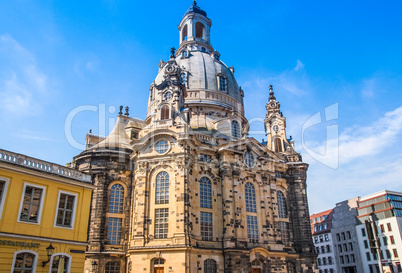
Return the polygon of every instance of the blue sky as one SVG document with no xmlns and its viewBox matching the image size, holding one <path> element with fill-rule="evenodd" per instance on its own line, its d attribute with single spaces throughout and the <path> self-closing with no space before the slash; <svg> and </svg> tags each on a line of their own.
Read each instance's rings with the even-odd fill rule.
<svg viewBox="0 0 402 273">
<path fill-rule="evenodd" d="M 225 63 L 235 67 L 237 80 L 245 91 L 246 117 L 251 121 L 251 135 L 259 140 L 265 137 L 261 120 L 265 115 L 265 104 L 268 98 L 268 85 L 273 83 L 276 96 L 287 119 L 288 132 L 295 140 L 297 149 L 309 165 L 308 189 L 311 213 L 315 213 L 331 208 L 339 201 L 385 189 L 401 191 L 402 149 L 399 142 L 402 134 L 402 22 L 400 1 L 252 1 L 219 1 L 199 0 L 198 5 L 206 11 L 213 22 L 211 40 L 214 48 L 220 52 Z M 192 1 L 125 1 L 111 0 L 97 1 L 3 0 L 0 6 L 0 148 L 63 164 L 69 161 L 80 152 L 66 139 L 65 128 L 70 113 L 77 111 L 68 128 L 75 140 L 83 145 L 86 133 L 91 129 L 94 133 L 107 134 L 117 113 L 114 109 L 121 105 L 130 106 L 130 116 L 145 118 L 149 86 L 157 74 L 160 59 L 168 60 L 171 46 L 178 46 L 179 38 L 177 26 Z M 312 118 L 322 117 L 322 122 L 311 126 Z"/>
</svg>

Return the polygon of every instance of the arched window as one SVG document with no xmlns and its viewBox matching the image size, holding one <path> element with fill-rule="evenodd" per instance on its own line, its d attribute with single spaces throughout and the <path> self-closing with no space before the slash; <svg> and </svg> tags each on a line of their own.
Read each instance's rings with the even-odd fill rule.
<svg viewBox="0 0 402 273">
<path fill-rule="evenodd" d="M 255 260 L 251 263 L 252 267 L 252 272 L 255 273 L 261 273 L 262 271 L 261 272 L 262 268 L 262 262 L 259 260 Z"/>
<path fill-rule="evenodd" d="M 120 273 L 120 262 L 114 261 L 116 262 L 107 262 L 105 266 L 105 273 Z"/>
<path fill-rule="evenodd" d="M 169 114 L 169 107 L 167 105 L 163 105 L 165 106 L 162 106 L 161 111 L 161 120 L 169 119 L 170 115 Z"/>
<path fill-rule="evenodd" d="M 286 218 L 287 216 L 286 200 L 284 195 L 281 191 L 277 191 L 277 196 L 278 210 L 278 214 L 280 218 Z"/>
<path fill-rule="evenodd" d="M 155 203 L 158 204 L 165 204 L 169 203 L 169 176 L 167 172 L 161 172 L 157 175 L 156 182 L 155 199 Z"/>
<path fill-rule="evenodd" d="M 203 176 L 200 180 L 200 206 L 203 208 L 212 208 L 212 195 L 211 182 L 208 178 L 204 177 Z"/>
<path fill-rule="evenodd" d="M 278 152 L 283 152 L 282 147 L 281 139 L 280 138 L 276 138 L 274 141 L 275 151 Z"/>
<path fill-rule="evenodd" d="M 11 272 L 29 273 L 33 273 L 37 271 L 36 270 L 37 256 L 35 252 L 31 251 L 26 251 L 22 250 L 24 251 L 19 251 L 14 254 L 14 258 Z"/>
<path fill-rule="evenodd" d="M 240 138 L 241 136 L 240 127 L 239 122 L 238 122 L 234 120 L 231 122 L 232 136 L 236 138 Z"/>
<path fill-rule="evenodd" d="M 158 259 L 154 259 L 153 262 L 153 268 L 154 268 L 153 272 L 156 273 L 162 273 L 164 272 L 164 268 L 165 260 L 160 258 Z"/>
<path fill-rule="evenodd" d="M 51 267 L 51 273 L 55 272 L 59 272 L 68 273 L 70 268 L 70 256 L 66 254 L 59 253 L 52 256 Z M 59 270 L 60 268 L 60 272 Z"/>
<path fill-rule="evenodd" d="M 124 187 L 120 184 L 115 184 L 111 187 L 110 191 L 109 206 L 109 212 L 112 213 L 123 213 L 124 193 Z"/>
<path fill-rule="evenodd" d="M 244 155 L 244 163 L 245 163 L 247 167 L 252 168 L 254 165 L 254 157 L 251 152 L 247 151 Z"/>
<path fill-rule="evenodd" d="M 201 22 L 197 22 L 196 25 L 196 37 L 199 38 L 204 38 L 205 27 L 204 26 Z"/>
<path fill-rule="evenodd" d="M 217 271 L 217 264 L 215 260 L 211 259 L 208 259 L 204 261 L 204 273 L 216 273 Z"/>
<path fill-rule="evenodd" d="M 254 186 L 250 183 L 246 183 L 245 188 L 245 193 L 246 207 L 246 211 L 249 212 L 256 212 L 256 201 L 255 190 Z"/>
<path fill-rule="evenodd" d="M 187 40 L 188 36 L 188 30 L 187 25 L 185 25 L 182 32 L 182 41 L 183 41 Z"/>
</svg>

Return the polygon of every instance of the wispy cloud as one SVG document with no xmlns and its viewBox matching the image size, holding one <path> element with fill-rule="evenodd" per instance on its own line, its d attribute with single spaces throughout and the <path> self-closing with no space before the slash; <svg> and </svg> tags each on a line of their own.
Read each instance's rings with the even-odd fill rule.
<svg viewBox="0 0 402 273">
<path fill-rule="evenodd" d="M 370 98 L 374 97 L 376 86 L 376 79 L 374 78 L 370 79 L 368 79 L 363 81 L 363 87 L 361 91 L 363 97 Z"/>
<path fill-rule="evenodd" d="M 0 36 L 0 54 L 8 61 L 1 66 L 3 76 L 0 79 L 0 99 L 1 111 L 7 114 L 16 115 L 22 115 L 27 114 L 34 115 L 41 111 L 41 102 L 47 93 L 48 87 L 48 78 L 37 66 L 35 56 L 9 35 L 8 34 Z"/>
<path fill-rule="evenodd" d="M 88 79 L 88 76 L 92 74 L 96 74 L 100 65 L 100 59 L 96 56 L 92 54 L 89 54 L 89 56 L 75 60 L 74 67 L 74 71 L 80 78 L 84 80 Z"/>
<path fill-rule="evenodd" d="M 305 66 L 298 58 L 296 66 L 294 69 L 296 71 L 297 71 L 304 68 Z"/>
<path fill-rule="evenodd" d="M 21 139 L 25 139 L 41 141 L 48 142 L 64 142 L 61 140 L 55 139 L 50 137 L 44 133 L 25 129 L 21 129 L 21 130 L 15 133 L 14 132 L 14 137 L 20 138 Z"/>
<path fill-rule="evenodd" d="M 312 140 L 306 143 L 306 147 L 315 147 L 315 150 L 325 152 L 329 154 L 337 155 L 339 150 L 339 160 L 340 164 L 347 164 L 362 157 L 375 155 L 381 153 L 385 148 L 396 144 L 398 135 L 402 134 L 402 106 L 392 111 L 388 112 L 381 118 L 379 120 L 368 126 L 355 126 L 351 128 L 346 128 L 339 136 L 339 146 L 327 145 L 327 142 L 335 141 L 332 139 L 326 139 L 324 143 L 317 142 L 317 140 Z M 331 147 L 331 149 L 338 149 L 338 151 L 329 150 L 325 147 Z"/>
<path fill-rule="evenodd" d="M 401 137 L 402 133 L 402 107 L 398 107 L 397 109 L 387 112 L 380 118 L 369 125 L 363 126 L 353 126 L 342 131 L 339 136 L 339 146 L 335 147 L 326 145 L 332 149 L 338 149 L 340 167 L 336 169 L 332 169 L 315 160 L 308 153 L 303 153 L 303 157 L 305 161 L 310 163 L 309 181 L 310 189 L 309 194 L 310 202 L 310 206 L 314 208 L 314 212 L 318 212 L 317 208 L 326 209 L 336 204 L 334 203 L 359 195 L 363 195 L 384 189 L 398 190 L 400 187 L 400 178 L 402 175 L 402 149 L 399 148 L 398 141 Z M 338 154 L 338 153 L 332 150 L 325 151 L 325 143 L 315 142 L 312 141 L 306 145 L 312 147 L 317 144 L 317 150 L 332 154 Z"/>
<path fill-rule="evenodd" d="M 298 96 L 302 96 L 308 94 L 311 88 L 310 80 L 306 76 L 304 72 L 298 71 L 304 66 L 298 59 L 298 65 L 294 68 L 286 70 L 279 74 L 262 76 L 248 77 L 243 83 L 244 88 L 248 90 L 253 92 L 253 96 L 256 94 L 268 94 L 268 87 L 271 83 L 274 87 L 274 91 L 289 93 Z M 299 66 L 298 70 L 296 68 Z"/>
</svg>

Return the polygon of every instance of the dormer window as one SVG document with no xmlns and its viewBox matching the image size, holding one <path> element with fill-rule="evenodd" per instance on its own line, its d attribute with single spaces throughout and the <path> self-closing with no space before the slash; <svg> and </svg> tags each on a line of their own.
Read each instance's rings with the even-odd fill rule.
<svg viewBox="0 0 402 273">
<path fill-rule="evenodd" d="M 183 51 L 182 53 L 182 57 L 188 57 L 188 52 L 187 51 Z"/>
<path fill-rule="evenodd" d="M 206 52 L 206 48 L 204 47 L 202 47 L 201 50 L 201 52 Z"/>
<path fill-rule="evenodd" d="M 220 74 L 222 75 L 219 75 L 219 90 L 222 91 L 227 91 L 227 79 L 224 75 Z"/>
</svg>

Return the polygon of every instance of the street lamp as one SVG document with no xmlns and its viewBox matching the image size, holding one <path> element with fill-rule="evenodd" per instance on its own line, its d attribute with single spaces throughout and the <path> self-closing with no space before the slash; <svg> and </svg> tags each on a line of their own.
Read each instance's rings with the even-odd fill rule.
<svg viewBox="0 0 402 273">
<path fill-rule="evenodd" d="M 92 272 L 96 272 L 98 267 L 98 265 L 96 261 L 95 260 L 92 264 Z"/>
<path fill-rule="evenodd" d="M 52 245 L 52 243 L 50 243 L 50 244 L 46 249 L 46 253 L 48 257 L 48 260 L 47 261 L 43 261 L 42 263 L 42 267 L 46 267 L 44 266 L 50 261 L 52 254 L 53 256 L 54 250 L 55 249 Z"/>
</svg>

